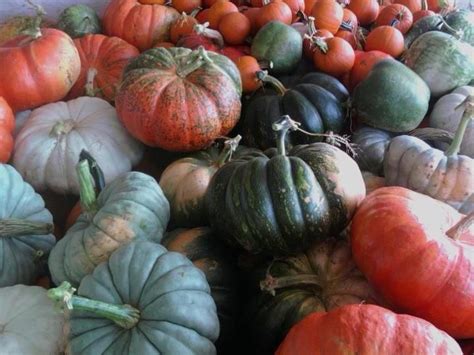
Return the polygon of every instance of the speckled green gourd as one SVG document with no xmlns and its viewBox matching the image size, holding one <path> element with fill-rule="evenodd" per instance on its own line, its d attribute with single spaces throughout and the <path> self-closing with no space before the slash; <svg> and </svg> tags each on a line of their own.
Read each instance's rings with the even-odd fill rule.
<svg viewBox="0 0 474 355">
<path fill-rule="evenodd" d="M 57 27 L 73 38 L 78 38 L 88 34 L 94 34 L 101 33 L 101 26 L 99 17 L 91 7 L 81 4 L 73 5 L 65 9 L 59 16 Z"/>
</svg>

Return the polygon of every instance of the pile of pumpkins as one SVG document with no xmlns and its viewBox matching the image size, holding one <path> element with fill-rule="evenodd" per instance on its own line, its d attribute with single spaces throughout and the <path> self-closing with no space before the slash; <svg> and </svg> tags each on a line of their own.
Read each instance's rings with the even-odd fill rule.
<svg viewBox="0 0 474 355">
<path fill-rule="evenodd" d="M 11 354 L 279 354 L 472 354 L 474 350 L 474 21 L 474 11 L 456 8 L 451 0 L 176 0 L 110 0 L 103 15 L 80 3 L 64 9 L 57 22 L 48 21 L 44 9 L 28 0 L 37 14 L 8 18 L 0 26 L 0 353 Z"/>
</svg>

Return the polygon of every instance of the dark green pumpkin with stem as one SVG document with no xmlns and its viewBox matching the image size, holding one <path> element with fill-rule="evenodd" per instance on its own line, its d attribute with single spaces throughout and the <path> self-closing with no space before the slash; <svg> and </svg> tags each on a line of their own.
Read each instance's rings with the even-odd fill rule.
<svg viewBox="0 0 474 355">
<path fill-rule="evenodd" d="M 59 16 L 57 27 L 68 34 L 72 38 L 78 38 L 88 34 L 94 34 L 101 33 L 101 27 L 100 20 L 93 8 L 83 4 L 77 4 L 65 8 Z"/>
</svg>

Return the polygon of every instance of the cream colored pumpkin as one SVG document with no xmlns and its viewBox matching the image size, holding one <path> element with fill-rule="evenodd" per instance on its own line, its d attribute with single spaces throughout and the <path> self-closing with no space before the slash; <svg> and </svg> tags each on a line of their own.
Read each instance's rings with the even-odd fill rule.
<svg viewBox="0 0 474 355">
<path fill-rule="evenodd" d="M 4 355 L 52 355 L 59 354 L 63 351 L 65 337 L 63 331 L 64 315 L 54 307 L 53 303 L 47 296 L 47 291 L 43 288 L 36 286 L 15 285 L 15 286 L 0 288 L 0 353 Z"/>
<path fill-rule="evenodd" d="M 90 97 L 81 97 L 74 100 L 49 104 L 36 109 L 32 112 L 17 136 L 14 149 L 13 164 L 24 178 L 28 182 L 38 191 L 49 189 L 59 193 L 79 193 L 79 187 L 75 169 L 81 150 L 86 149 L 96 160 L 103 170 L 106 183 L 111 181 L 123 173 L 129 171 L 141 158 L 143 151 L 143 145 L 130 136 L 119 120 L 114 107 L 102 99 Z"/>
</svg>

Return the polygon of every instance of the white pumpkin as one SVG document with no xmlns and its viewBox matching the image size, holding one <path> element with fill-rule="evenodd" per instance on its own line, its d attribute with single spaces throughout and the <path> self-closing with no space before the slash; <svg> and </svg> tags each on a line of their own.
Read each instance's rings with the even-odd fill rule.
<svg viewBox="0 0 474 355">
<path fill-rule="evenodd" d="M 71 101 L 48 104 L 34 110 L 30 115 L 16 138 L 13 159 L 13 164 L 27 182 L 31 184 L 38 191 L 49 189 L 59 193 L 79 193 L 79 187 L 75 169 L 81 150 L 85 149 L 94 157 L 104 173 L 106 184 L 123 173 L 131 170 L 132 166 L 138 163 L 143 153 L 143 145 L 133 138 L 126 130 L 118 119 L 115 108 L 103 99 L 91 97 L 81 97 Z"/>
<path fill-rule="evenodd" d="M 0 288 L 0 353 L 6 355 L 53 355 L 61 353 L 64 347 L 64 316 L 60 311 L 55 308 L 53 303 L 47 296 L 47 290 L 43 288 L 36 286 L 15 285 L 15 286 Z"/>
<path fill-rule="evenodd" d="M 463 105 L 459 106 L 465 99 L 469 95 L 474 95 L 474 87 L 470 86 L 463 86 L 456 89 L 450 93 L 440 98 L 434 106 L 429 118 L 429 126 L 446 130 L 455 133 L 465 109 Z M 474 159 L 474 121 L 471 120 L 466 130 L 460 149 L 460 154 L 466 155 Z M 445 143 L 437 142 L 435 147 L 444 150 L 449 146 Z"/>
</svg>

